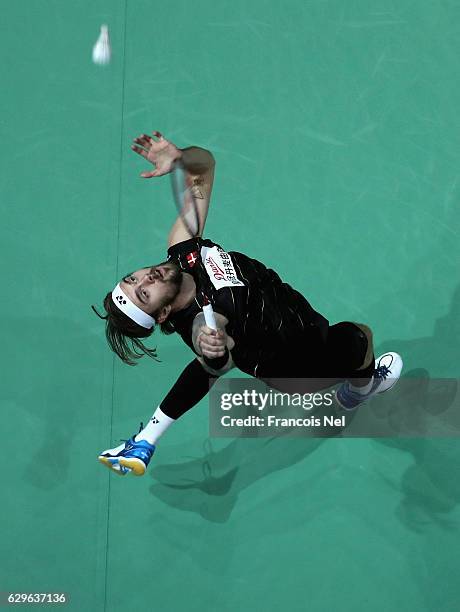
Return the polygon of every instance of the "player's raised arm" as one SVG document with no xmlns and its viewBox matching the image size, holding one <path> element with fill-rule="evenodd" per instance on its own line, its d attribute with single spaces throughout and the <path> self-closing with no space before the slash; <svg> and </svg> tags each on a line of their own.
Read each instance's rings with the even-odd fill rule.
<svg viewBox="0 0 460 612">
<path fill-rule="evenodd" d="M 188 147 L 181 150 L 172 143 L 164 138 L 158 131 L 154 131 L 152 136 L 144 134 L 134 139 L 133 150 L 155 166 L 154 170 L 141 172 L 141 178 L 150 178 L 162 176 L 171 172 L 175 161 L 180 159 L 186 172 L 186 179 L 193 192 L 196 204 L 199 221 L 199 227 L 196 235 L 202 235 L 206 221 L 214 177 L 215 160 L 210 152 L 200 147 Z M 168 247 L 192 237 L 179 215 L 172 227 L 168 239 Z"/>
<path fill-rule="evenodd" d="M 207 217 L 211 195 L 214 177 L 215 162 L 214 158 L 210 152 L 204 149 L 197 147 L 191 147 L 181 150 L 181 161 L 187 174 L 186 179 L 187 183 L 191 190 L 196 204 L 196 210 L 198 217 L 198 224 L 197 232 L 193 235 L 202 236 Z M 168 236 L 168 247 L 188 239 L 192 237 L 189 230 L 184 223 L 181 216 L 178 216 Z"/>
</svg>

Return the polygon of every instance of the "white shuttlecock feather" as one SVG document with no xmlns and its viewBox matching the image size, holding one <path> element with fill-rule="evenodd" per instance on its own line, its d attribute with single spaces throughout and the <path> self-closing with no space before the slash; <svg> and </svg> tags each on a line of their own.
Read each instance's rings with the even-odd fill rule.
<svg viewBox="0 0 460 612">
<path fill-rule="evenodd" d="M 92 53 L 92 58 L 94 63 L 98 65 L 105 65 L 109 63 L 111 58 L 111 50 L 109 37 L 108 26 L 106 25 L 102 25 L 99 37 L 93 48 Z"/>
</svg>

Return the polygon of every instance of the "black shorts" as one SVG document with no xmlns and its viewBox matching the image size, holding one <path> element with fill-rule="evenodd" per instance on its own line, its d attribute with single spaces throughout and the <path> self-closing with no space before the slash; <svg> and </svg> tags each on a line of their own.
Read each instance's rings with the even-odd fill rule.
<svg viewBox="0 0 460 612">
<path fill-rule="evenodd" d="M 315 335 L 310 329 L 308 337 L 300 338 L 295 347 L 291 345 L 289 349 L 280 353 L 276 360 L 261 365 L 260 378 L 310 378 L 337 379 L 370 378 L 374 370 L 374 360 L 372 360 L 370 366 L 364 370 L 358 370 L 363 364 L 368 347 L 368 340 L 363 331 L 356 325 L 350 322 L 341 322 L 328 327 L 326 335 L 322 332 Z"/>
<path fill-rule="evenodd" d="M 341 322 L 329 327 L 327 342 L 324 354 L 324 368 L 334 377 L 346 379 L 353 378 L 370 378 L 374 371 L 374 356 L 372 359 L 370 366 L 364 370 L 357 370 L 363 365 L 368 347 L 368 341 L 364 332 L 356 325 L 350 322 Z"/>
</svg>

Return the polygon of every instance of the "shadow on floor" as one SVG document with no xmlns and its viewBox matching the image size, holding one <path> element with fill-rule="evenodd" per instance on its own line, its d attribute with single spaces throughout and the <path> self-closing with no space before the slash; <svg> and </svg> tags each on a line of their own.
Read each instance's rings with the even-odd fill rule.
<svg viewBox="0 0 460 612">
<path fill-rule="evenodd" d="M 210 440 L 205 441 L 203 458 L 172 465 L 157 465 L 150 473 L 155 482 L 150 489 L 153 496 L 174 507 L 201 515 L 205 520 L 221 523 L 228 520 L 242 490 L 270 474 L 289 467 L 305 459 L 314 453 L 324 438 L 278 438 L 236 439 L 218 452 L 213 452 Z M 460 483 L 452 475 L 460 471 L 460 456 L 456 440 L 435 439 L 376 438 L 376 442 L 412 454 L 415 463 L 407 469 L 398 488 L 401 494 L 401 501 L 397 513 L 401 521 L 416 532 L 429 523 L 434 521 L 447 529 L 452 525 L 444 516 L 460 502 Z M 460 359 L 456 341 L 460 336 L 460 285 L 454 293 L 451 311 L 437 321 L 434 336 L 409 340 L 389 340 L 375 348 L 377 355 L 392 349 L 398 352 L 423 366 L 427 355 L 431 356 L 443 347 L 443 359 L 447 350 L 453 359 Z M 419 415 L 428 410 L 430 415 L 441 418 L 453 401 L 452 379 L 448 388 L 430 380 L 428 370 L 420 368 L 405 373 L 403 379 L 418 379 L 413 389 L 409 413 L 405 404 L 404 415 L 410 415 L 417 434 L 417 405 Z M 387 403 L 387 414 L 381 413 L 387 419 L 396 420 L 402 416 L 391 409 L 391 403 Z M 457 390 L 455 382 L 454 396 Z"/>
</svg>

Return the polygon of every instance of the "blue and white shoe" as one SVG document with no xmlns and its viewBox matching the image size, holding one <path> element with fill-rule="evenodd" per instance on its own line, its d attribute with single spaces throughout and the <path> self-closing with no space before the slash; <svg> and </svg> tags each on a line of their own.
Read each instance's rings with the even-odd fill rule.
<svg viewBox="0 0 460 612">
<path fill-rule="evenodd" d="M 393 352 L 388 352 L 376 359 L 375 364 L 374 378 L 371 389 L 368 393 L 363 395 L 352 390 L 348 381 L 342 384 L 336 392 L 336 400 L 339 406 L 346 410 L 353 410 L 374 395 L 387 391 L 393 387 L 400 377 L 403 365 L 402 357 L 398 354 Z"/>
<path fill-rule="evenodd" d="M 131 472 L 137 476 L 143 476 L 149 464 L 151 458 L 155 450 L 155 446 L 144 440 L 135 441 L 135 435 L 125 441 L 125 445 L 120 450 L 120 447 L 105 450 L 98 456 L 98 460 L 118 475 L 123 476 Z M 142 422 L 139 432 L 143 429 Z"/>
</svg>

